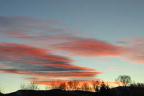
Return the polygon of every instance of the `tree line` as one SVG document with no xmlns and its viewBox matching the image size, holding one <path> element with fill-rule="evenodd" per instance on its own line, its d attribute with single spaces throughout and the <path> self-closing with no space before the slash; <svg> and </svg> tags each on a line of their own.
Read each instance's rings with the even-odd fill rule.
<svg viewBox="0 0 144 96">
<path fill-rule="evenodd" d="M 93 81 L 92 86 L 91 88 L 87 82 L 83 83 L 84 84 L 80 87 L 78 87 L 79 85 L 79 81 L 70 81 L 66 83 L 62 83 L 58 86 L 52 86 L 51 88 L 47 87 L 45 89 L 47 90 L 52 89 L 56 89 L 67 90 L 68 88 L 68 87 L 75 90 L 91 91 L 92 91 L 92 90 L 96 92 L 100 91 L 104 91 L 110 89 L 109 85 L 105 82 L 95 81 Z M 144 87 L 144 83 L 138 83 L 132 82 L 132 80 L 130 76 L 126 75 L 122 75 L 118 76 L 115 80 L 117 82 L 121 82 L 122 84 L 121 86 L 127 87 L 125 86 L 138 87 Z M 27 84 L 22 84 L 20 87 L 21 90 L 40 90 L 39 86 L 35 83 L 37 82 L 32 81 L 34 82 L 30 82 L 32 83 L 25 85 Z M 0 87 L 0 92 L 3 91 Z"/>
</svg>

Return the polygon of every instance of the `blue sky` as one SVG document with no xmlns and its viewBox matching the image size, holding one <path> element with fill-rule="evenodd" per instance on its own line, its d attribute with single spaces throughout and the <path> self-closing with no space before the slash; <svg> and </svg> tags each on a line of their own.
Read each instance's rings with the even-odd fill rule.
<svg viewBox="0 0 144 96">
<path fill-rule="evenodd" d="M 99 56 L 96 52 L 96 55 L 92 56 L 79 56 L 76 54 L 72 55 L 68 55 L 62 52 L 59 53 L 60 56 L 66 56 L 74 61 L 71 66 L 72 67 L 79 66 L 84 67 L 91 68 L 104 73 L 96 77 L 107 81 L 111 81 L 115 79 L 119 75 L 125 74 L 129 75 L 136 81 L 143 82 L 144 80 L 142 76 L 144 72 L 143 70 L 144 66 L 142 61 L 142 56 L 144 56 L 142 48 L 144 47 L 143 36 L 144 38 L 144 26 L 143 28 L 144 22 L 144 1 L 142 0 L 0 0 L 0 43 L 4 43 L 6 42 L 11 43 L 22 44 L 34 47 L 39 48 L 49 49 L 48 43 L 55 41 L 40 40 L 39 34 L 46 35 L 53 34 L 56 38 L 60 37 L 67 40 L 70 36 L 77 37 L 80 43 L 84 38 L 86 42 L 89 41 L 87 38 L 96 40 L 96 42 L 102 41 L 109 44 L 112 44 L 114 48 L 120 45 L 125 46 L 132 49 L 135 53 L 126 53 L 117 57 L 105 56 Z M 0 80 L 1 78 L 0 84 L 5 90 L 7 92 L 18 89 L 18 87 L 21 83 L 24 77 L 20 75 L 0 74 Z M 143 44 L 141 48 L 137 47 L 131 48 L 128 44 L 139 43 L 138 40 Z M 26 39 L 22 38 L 23 33 L 32 37 L 37 36 L 36 41 L 31 39 Z M 25 30 L 28 32 L 21 32 L 20 35 L 18 31 L 25 31 L 24 28 L 29 28 L 24 24 L 32 24 L 37 24 L 33 25 L 31 29 Z M 10 36 L 14 33 L 9 34 L 9 30 L 16 31 L 16 36 Z M 13 89 L 13 84 L 17 86 Z M 7 25 L 4 28 L 4 22 Z M 136 53 L 141 53 L 137 55 L 133 55 Z M 3 84 L 6 80 L 7 84 Z M 67 49 L 68 52 L 72 50 Z M 133 58 L 137 60 L 132 61 Z M 134 61 L 139 61 L 142 63 L 136 62 Z M 3 21 L 4 18 L 7 21 Z M 55 48 L 54 51 L 58 51 Z M 138 49 L 142 49 L 139 52 Z M 11 88 L 7 88 L 8 85 Z M 89 50 L 94 50 L 93 48 Z M 20 19 L 16 18 L 20 17 Z M 34 32 L 40 33 L 38 34 Z M 14 81 L 18 80 L 18 82 Z"/>
</svg>

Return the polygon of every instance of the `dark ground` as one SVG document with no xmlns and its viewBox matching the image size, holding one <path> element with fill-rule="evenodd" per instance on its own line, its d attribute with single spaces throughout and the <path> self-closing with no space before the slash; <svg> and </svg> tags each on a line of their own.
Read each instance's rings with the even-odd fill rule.
<svg viewBox="0 0 144 96">
<path fill-rule="evenodd" d="M 58 89 L 48 90 L 19 90 L 15 92 L 7 94 L 4 94 L 0 93 L 0 96 L 144 96 L 144 87 L 118 87 L 114 88 L 105 90 L 102 90 L 98 92 L 94 92 L 82 91 L 66 91 Z"/>
</svg>

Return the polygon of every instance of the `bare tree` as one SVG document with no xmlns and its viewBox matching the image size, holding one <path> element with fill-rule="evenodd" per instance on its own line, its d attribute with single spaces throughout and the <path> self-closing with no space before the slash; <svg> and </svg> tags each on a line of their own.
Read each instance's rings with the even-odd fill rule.
<svg viewBox="0 0 144 96">
<path fill-rule="evenodd" d="M 39 89 L 37 84 L 33 81 L 33 83 L 32 81 L 29 85 L 23 84 L 19 87 L 24 90 L 38 90 Z"/>
<path fill-rule="evenodd" d="M 88 91 L 90 89 L 87 83 L 85 83 L 87 82 L 83 83 L 82 90 L 84 91 Z"/>
<path fill-rule="evenodd" d="M 49 90 L 50 89 L 47 85 L 45 88 L 45 90 Z"/>
<path fill-rule="evenodd" d="M 20 89 L 25 90 L 29 89 L 27 87 L 27 85 L 23 84 L 22 85 L 21 83 Z"/>
<path fill-rule="evenodd" d="M 96 92 L 98 92 L 100 88 L 99 86 L 100 82 L 99 81 L 95 81 L 94 83 L 93 81 L 93 87 Z"/>
<path fill-rule="evenodd" d="M 115 81 L 122 82 L 124 86 L 128 86 L 132 81 L 130 76 L 126 75 L 120 75 L 119 77 L 118 75 L 118 79 L 117 77 Z"/>
<path fill-rule="evenodd" d="M 33 81 L 33 82 L 30 83 L 29 88 L 32 90 L 38 90 L 39 89 L 37 84 Z"/>
<path fill-rule="evenodd" d="M 58 89 L 60 89 L 65 90 L 66 86 L 66 84 L 65 83 L 61 83 Z"/>
</svg>

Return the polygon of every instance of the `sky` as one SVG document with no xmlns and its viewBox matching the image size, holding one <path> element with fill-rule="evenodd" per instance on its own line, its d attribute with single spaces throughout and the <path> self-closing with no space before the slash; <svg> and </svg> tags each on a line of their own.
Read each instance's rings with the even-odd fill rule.
<svg viewBox="0 0 144 96">
<path fill-rule="evenodd" d="M 144 1 L 142 0 L 0 0 L 0 87 L 6 92 L 11 92 L 19 89 L 20 85 L 34 80 L 40 84 L 43 82 L 47 82 L 57 80 L 91 80 L 100 79 L 106 81 L 112 82 L 120 75 L 127 75 L 131 76 L 132 80 L 138 82 L 144 82 L 144 76 L 143 78 L 144 69 L 143 71 L 144 65 L 144 17 Z"/>
</svg>

